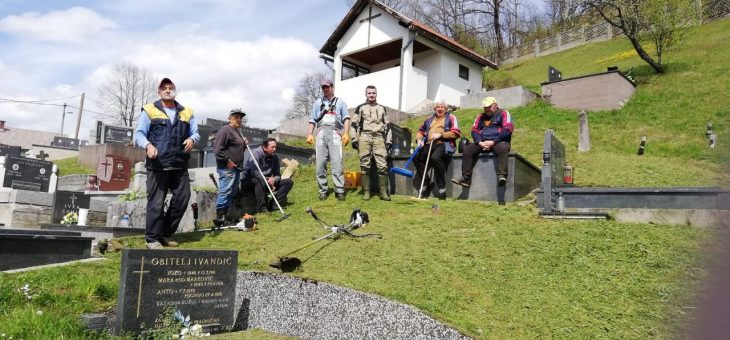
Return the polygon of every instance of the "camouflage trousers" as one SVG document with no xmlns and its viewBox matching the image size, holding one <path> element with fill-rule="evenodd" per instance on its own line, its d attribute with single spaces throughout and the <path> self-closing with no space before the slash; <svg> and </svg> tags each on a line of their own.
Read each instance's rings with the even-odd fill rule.
<svg viewBox="0 0 730 340">
<path fill-rule="evenodd" d="M 374 159 L 378 175 L 387 175 L 388 173 L 387 158 L 386 160 L 387 152 L 385 144 L 385 138 L 380 133 L 376 134 L 362 133 L 359 137 L 359 149 L 360 165 L 363 175 L 368 175 Z"/>
</svg>

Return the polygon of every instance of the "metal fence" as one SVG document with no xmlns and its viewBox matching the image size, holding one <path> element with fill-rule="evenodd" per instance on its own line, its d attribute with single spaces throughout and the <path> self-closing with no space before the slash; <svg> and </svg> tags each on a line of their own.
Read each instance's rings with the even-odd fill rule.
<svg viewBox="0 0 730 340">
<path fill-rule="evenodd" d="M 621 35 L 621 30 L 604 22 L 595 25 L 579 27 L 558 33 L 548 37 L 508 48 L 501 53 L 502 63 L 507 63 L 520 60 L 524 60 L 557 52 L 593 42 L 609 40 L 616 36 Z M 730 0 L 716 0 L 707 2 L 702 5 L 702 20 L 706 22 L 730 17 Z"/>
</svg>

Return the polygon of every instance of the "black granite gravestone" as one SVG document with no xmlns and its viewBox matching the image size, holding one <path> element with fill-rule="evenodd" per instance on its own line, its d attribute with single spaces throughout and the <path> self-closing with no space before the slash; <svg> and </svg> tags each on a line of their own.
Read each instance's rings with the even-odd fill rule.
<svg viewBox="0 0 730 340">
<path fill-rule="evenodd" d="M 206 118 L 205 125 L 212 127 L 214 131 L 216 131 L 221 127 L 229 124 L 229 121 L 225 120 L 221 120 L 210 118 Z"/>
<path fill-rule="evenodd" d="M 53 142 L 52 141 L 52 146 L 62 148 L 76 150 L 78 150 L 79 146 L 79 141 L 78 139 L 65 137 L 55 136 Z"/>
<path fill-rule="evenodd" d="M 247 138 L 249 142 L 250 146 L 257 146 L 262 144 L 268 137 L 268 130 L 261 129 L 248 127 L 245 126 L 240 129 L 243 136 Z"/>
<path fill-rule="evenodd" d="M 548 82 L 552 82 L 562 80 L 562 73 L 558 70 L 555 68 L 551 66 L 548 66 Z"/>
<path fill-rule="evenodd" d="M 82 237 L 81 232 L 63 231 L 55 231 L 32 229 L 0 229 L 0 266 L 0 271 L 83 259 L 91 257 L 91 248 L 94 237 Z"/>
<path fill-rule="evenodd" d="M 397 157 L 406 156 L 410 156 L 411 150 L 411 145 L 412 137 L 411 133 L 409 129 L 400 127 L 390 122 L 389 127 L 391 129 L 392 141 L 391 147 L 389 151 L 390 156 Z"/>
<path fill-rule="evenodd" d="M 62 191 L 58 190 L 54 193 L 53 204 L 53 214 L 51 223 L 60 223 L 63 218 L 67 213 L 71 213 L 73 212 L 78 213 L 80 208 L 90 209 L 90 196 L 85 195 L 81 192 L 67 191 Z"/>
<path fill-rule="evenodd" d="M 103 143 L 108 144 L 127 144 L 133 140 L 133 135 L 134 129 L 130 127 L 114 126 L 109 125 L 105 125 L 103 135 L 104 133 Z"/>
<path fill-rule="evenodd" d="M 52 173 L 53 162 L 14 156 L 6 156 L 5 168 L 5 174 L 3 182 L 3 187 L 22 190 L 48 192 L 50 180 Z"/>
<path fill-rule="evenodd" d="M 203 125 L 198 125 L 198 133 L 200 137 L 199 141 L 194 147 L 195 150 L 206 150 L 213 147 L 213 140 L 210 138 L 213 137 L 216 130 L 213 126 Z"/>
<path fill-rule="evenodd" d="M 171 307 L 190 317 L 190 325 L 199 324 L 203 327 L 205 332 L 218 332 L 230 330 L 234 324 L 233 311 L 235 298 L 237 251 L 227 250 L 164 250 L 124 249 L 122 255 L 120 281 L 115 330 L 117 334 L 124 332 L 138 333 L 145 329 L 150 329 L 160 322 L 160 318 L 166 308 Z"/>
<path fill-rule="evenodd" d="M 0 144 L 0 156 L 6 156 L 10 155 L 13 156 L 20 157 L 21 151 L 21 147 L 19 146 L 14 146 L 10 145 Z"/>
</svg>

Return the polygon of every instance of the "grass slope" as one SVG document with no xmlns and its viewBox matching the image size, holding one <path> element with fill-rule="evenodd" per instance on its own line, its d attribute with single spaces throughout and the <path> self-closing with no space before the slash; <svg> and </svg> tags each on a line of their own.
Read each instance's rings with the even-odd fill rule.
<svg viewBox="0 0 730 340">
<path fill-rule="evenodd" d="M 239 249 L 239 269 L 272 272 L 267 263 L 326 232 L 303 211 L 310 205 L 322 219 L 331 223 L 345 223 L 351 210 L 358 207 L 370 213 L 372 221 L 364 231 L 382 233 L 383 240 L 343 238 L 335 242 L 321 242 L 296 254 L 305 264 L 291 275 L 326 281 L 377 294 L 412 305 L 477 339 L 548 338 L 673 338 L 693 304 L 693 292 L 704 273 L 702 262 L 704 244 L 712 241 L 711 232 L 687 226 L 620 224 L 613 221 L 559 221 L 538 219 L 533 196 L 503 207 L 492 203 L 450 200 L 419 202 L 398 195 L 388 204 L 375 199 L 365 202 L 351 192 L 346 202 L 317 201 L 313 167 L 303 167 L 296 176 L 289 209 L 293 216 L 280 224 L 273 221 L 279 215 L 259 216 L 260 230 L 253 233 L 232 232 L 176 235 L 184 248 Z M 640 83 L 636 96 L 623 110 L 590 114 L 594 150 L 585 154 L 575 153 L 577 123 L 576 112 L 558 110 L 541 103 L 512 110 L 518 125 L 513 148 L 540 166 L 543 130 L 552 127 L 567 146 L 569 162 L 577 167 L 576 177 L 580 185 L 712 185 L 726 179 L 721 170 L 728 163 L 720 151 L 704 149 L 704 125 L 711 117 L 723 141 L 727 139 L 727 62 L 727 51 L 730 21 L 726 20 L 695 28 L 685 44 L 669 55 L 669 74 L 652 76 L 634 56 L 623 57 L 629 45 L 619 40 L 582 47 L 527 62 L 506 72 L 528 85 L 536 85 L 544 76 L 547 64 L 555 65 L 569 76 L 602 71 L 606 65 L 618 64 L 623 68 L 635 67 Z M 17 274 L 0 274 L 0 333 L 28 339 L 101 337 L 84 334 L 78 317 L 81 313 L 107 310 L 115 305 L 118 286 L 119 254 L 110 254 L 107 261 Z M 650 138 L 646 156 L 634 156 L 638 137 L 645 132 Z M 478 111 L 458 111 L 462 125 L 468 125 Z M 357 169 L 356 154 L 347 148 L 346 169 Z M 35 298 L 28 300 L 18 289 L 28 283 Z M 141 237 L 124 240 L 131 247 L 144 246 Z M 432 213 L 432 204 L 440 204 L 440 213 Z M 713 97 L 701 97 L 703 93 L 718 93 Z"/>
</svg>

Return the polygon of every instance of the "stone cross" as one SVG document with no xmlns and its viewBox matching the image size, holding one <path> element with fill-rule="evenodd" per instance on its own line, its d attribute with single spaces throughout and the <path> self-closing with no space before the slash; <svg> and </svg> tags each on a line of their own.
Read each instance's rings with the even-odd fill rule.
<svg viewBox="0 0 730 340">
<path fill-rule="evenodd" d="M 105 162 L 101 164 L 104 165 L 104 173 L 103 177 L 106 178 L 107 172 L 108 169 L 110 165 L 112 165 L 114 164 L 109 162 L 109 158 L 105 158 Z"/>
<path fill-rule="evenodd" d="M 136 315 L 138 319 L 140 315 L 141 302 L 141 299 L 143 283 L 143 276 L 145 273 L 149 273 L 149 271 L 144 271 L 144 261 L 145 257 L 143 255 L 141 259 L 140 270 L 138 271 L 133 271 L 133 274 L 140 274 L 137 302 Z"/>
<path fill-rule="evenodd" d="M 39 154 L 35 156 L 39 159 L 45 161 L 46 157 L 47 157 L 50 155 L 46 153 L 42 149 Z"/>
</svg>

